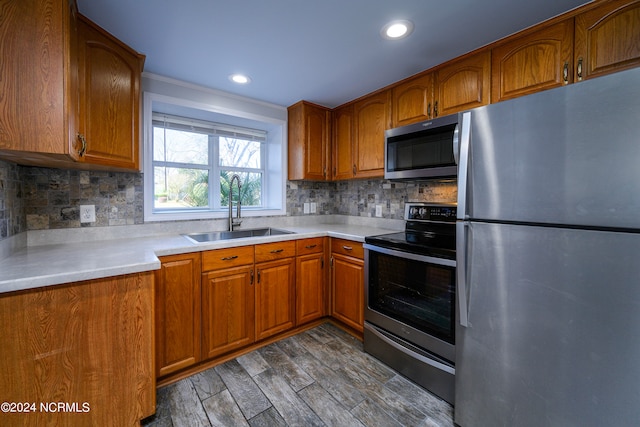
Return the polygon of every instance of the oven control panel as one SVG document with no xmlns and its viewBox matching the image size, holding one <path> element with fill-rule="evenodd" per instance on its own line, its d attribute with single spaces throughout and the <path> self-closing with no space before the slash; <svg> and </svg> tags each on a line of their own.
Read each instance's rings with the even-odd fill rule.
<svg viewBox="0 0 640 427">
<path fill-rule="evenodd" d="M 455 222 L 457 215 L 457 206 L 454 204 L 439 204 L 417 203 L 405 203 L 405 220 L 431 221 L 446 222 Z"/>
</svg>

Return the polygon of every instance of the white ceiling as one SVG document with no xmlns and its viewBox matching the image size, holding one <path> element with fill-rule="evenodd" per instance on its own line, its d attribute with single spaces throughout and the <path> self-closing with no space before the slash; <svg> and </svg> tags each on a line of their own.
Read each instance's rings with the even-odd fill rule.
<svg viewBox="0 0 640 427">
<path fill-rule="evenodd" d="M 80 12 L 146 56 L 145 71 L 287 107 L 301 99 L 333 107 L 383 87 L 588 2 L 582 0 L 240 0 L 77 0 Z M 393 19 L 411 19 L 415 25 L 414 33 L 405 40 L 385 40 L 379 35 L 383 25 Z M 249 85 L 239 86 L 229 81 L 228 76 L 233 73 L 246 73 L 253 79 Z"/>
</svg>

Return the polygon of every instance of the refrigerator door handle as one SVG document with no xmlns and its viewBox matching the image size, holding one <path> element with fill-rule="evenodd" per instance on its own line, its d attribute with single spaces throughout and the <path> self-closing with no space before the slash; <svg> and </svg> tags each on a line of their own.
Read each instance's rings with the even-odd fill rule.
<svg viewBox="0 0 640 427">
<path fill-rule="evenodd" d="M 466 219 L 467 183 L 469 154 L 471 115 L 471 112 L 466 112 L 462 114 L 460 133 L 455 132 L 454 141 L 454 152 L 458 153 L 457 159 L 458 169 L 458 191 L 457 214 L 457 219 L 462 220 Z"/>
<path fill-rule="evenodd" d="M 467 230 L 468 224 L 459 220 L 456 224 L 456 265 L 457 263 L 456 272 L 457 278 L 456 282 L 457 286 L 456 294 L 457 294 L 459 310 L 459 322 L 461 326 L 468 327 L 468 312 L 467 289 L 467 284 L 466 280 L 467 276 L 467 252 Z"/>
</svg>

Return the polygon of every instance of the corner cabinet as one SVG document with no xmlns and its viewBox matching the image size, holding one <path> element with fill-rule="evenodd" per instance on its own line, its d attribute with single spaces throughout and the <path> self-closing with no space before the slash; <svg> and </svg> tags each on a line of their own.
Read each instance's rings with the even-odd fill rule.
<svg viewBox="0 0 640 427">
<path fill-rule="evenodd" d="M 180 370 L 198 363 L 201 359 L 201 258 L 200 253 L 185 254 L 160 257 L 161 269 L 155 272 L 156 287 L 155 291 L 156 353 L 156 376 L 161 377 Z"/>
<path fill-rule="evenodd" d="M 329 169 L 330 163 L 329 155 L 330 137 L 330 118 L 331 114 L 330 109 L 304 101 L 300 101 L 288 108 L 288 180 L 310 180 L 321 181 L 330 179 Z"/>
<path fill-rule="evenodd" d="M 144 61 L 144 57 L 119 41 L 83 16 L 79 14 L 79 86 L 80 112 L 78 120 L 78 136 L 80 144 L 80 159 L 87 163 L 126 169 L 139 169 L 140 109 L 140 79 Z"/>
<path fill-rule="evenodd" d="M 335 318 L 359 333 L 363 333 L 364 327 L 364 252 L 363 244 L 347 240 L 332 238 L 331 243 L 332 293 L 331 315 Z"/>
<path fill-rule="evenodd" d="M 616 1 L 603 2 L 600 6 L 576 16 L 575 21 L 575 49 L 574 53 L 575 71 L 575 82 L 622 70 L 640 66 L 640 1 L 618 0 Z"/>
<path fill-rule="evenodd" d="M 140 78 L 144 57 L 134 52 L 79 14 L 74 0 L 24 0 L 3 3 L 0 44 L 2 87 L 3 94 L 0 98 L 0 157 L 20 164 L 50 167 L 127 170 L 139 169 L 139 126 Z"/>
</svg>

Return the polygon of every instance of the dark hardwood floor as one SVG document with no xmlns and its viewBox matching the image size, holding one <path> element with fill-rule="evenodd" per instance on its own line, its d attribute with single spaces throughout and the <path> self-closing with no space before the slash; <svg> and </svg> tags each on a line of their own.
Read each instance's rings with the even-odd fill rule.
<svg viewBox="0 0 640 427">
<path fill-rule="evenodd" d="M 157 414 L 143 421 L 143 426 L 190 426 L 376 426 L 453 426 L 453 411 L 450 405 L 397 373 L 376 359 L 363 352 L 361 342 L 329 323 L 325 324 L 272 344 L 160 389 L 157 396 Z"/>
</svg>

